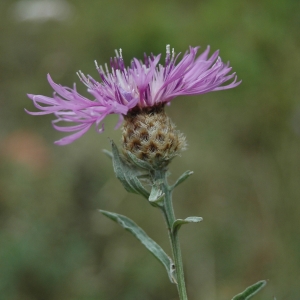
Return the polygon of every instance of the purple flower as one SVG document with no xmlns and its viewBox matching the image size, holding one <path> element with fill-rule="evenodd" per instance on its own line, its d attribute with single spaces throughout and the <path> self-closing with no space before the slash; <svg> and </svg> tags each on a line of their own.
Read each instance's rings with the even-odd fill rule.
<svg viewBox="0 0 300 300">
<path fill-rule="evenodd" d="M 120 118 L 116 128 L 120 126 L 125 115 L 131 110 L 135 108 L 151 107 L 156 105 L 168 103 L 177 96 L 203 94 L 209 92 L 233 88 L 240 84 L 237 80 L 235 73 L 229 74 L 231 70 L 229 63 L 224 64 L 218 55 L 219 51 L 214 52 L 209 58 L 210 46 L 196 58 L 199 47 L 190 47 L 181 60 L 176 64 L 180 54 L 175 56 L 174 50 L 170 54 L 170 46 L 167 45 L 165 64 L 159 65 L 160 55 L 144 55 L 144 63 L 134 57 L 130 67 L 125 67 L 121 53 L 116 52 L 116 57 L 110 59 L 111 72 L 105 64 L 105 71 L 95 63 L 101 79 L 100 83 L 89 75 L 85 76 L 81 71 L 77 73 L 81 81 L 87 86 L 87 91 L 92 95 L 93 101 L 77 93 L 75 83 L 73 88 L 64 87 L 53 82 L 49 74 L 47 78 L 54 91 L 53 97 L 29 94 L 28 96 L 40 112 L 30 112 L 26 110 L 29 114 L 36 115 L 54 114 L 56 118 L 53 122 L 54 129 L 64 132 L 76 132 L 55 142 L 59 145 L 66 145 L 81 137 L 94 123 L 99 134 L 104 131 L 103 121 L 108 114 L 118 114 Z M 60 126 L 56 123 L 62 122 L 72 123 L 68 126 Z M 232 79 L 233 81 L 224 85 L 222 85 Z"/>
</svg>

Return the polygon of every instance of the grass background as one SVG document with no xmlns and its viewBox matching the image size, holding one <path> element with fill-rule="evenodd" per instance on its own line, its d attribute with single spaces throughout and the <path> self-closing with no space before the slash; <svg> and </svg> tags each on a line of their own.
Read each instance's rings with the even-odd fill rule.
<svg viewBox="0 0 300 300">
<path fill-rule="evenodd" d="M 114 116 L 107 117 L 105 133 L 98 135 L 92 130 L 71 145 L 63 147 L 53 145 L 53 141 L 64 136 L 51 127 L 52 116 L 35 117 L 25 114 L 24 109 L 35 109 L 25 93 L 51 95 L 52 91 L 45 78 L 49 72 L 57 83 L 70 87 L 75 81 L 80 92 L 86 95 L 85 87 L 81 85 L 75 73 L 79 70 L 97 77 L 93 61 L 104 64 L 121 46 L 125 62 L 129 63 L 132 57 L 142 57 L 144 52 L 164 53 L 166 44 L 170 44 L 177 52 L 185 52 L 189 45 L 201 45 L 203 50 L 209 43 L 213 51 L 220 49 L 222 60 L 229 61 L 243 83 L 235 89 L 190 97 L 178 97 L 167 110 L 172 119 L 187 137 L 189 149 L 172 163 L 170 182 L 186 170 L 191 169 L 196 173 L 177 189 L 174 200 L 177 217 L 202 216 L 205 220 L 199 225 L 184 226 L 180 232 L 189 295 L 190 299 L 226 300 L 260 279 L 268 279 L 268 286 L 254 299 L 298 299 L 300 292 L 300 201 L 300 110 L 299 97 L 300 77 L 299 0 L 262 0 L 244 1 L 230 0 L 144 1 L 88 0 L 50 1 L 60 8 L 52 18 L 42 18 L 46 10 L 37 13 L 39 19 L 29 18 L 43 1 L 0 0 L 0 300 L 115 300 L 153 300 L 177 299 L 176 287 L 170 284 L 163 268 L 133 237 L 96 211 L 100 208 L 124 214 L 133 219 L 170 253 L 165 227 L 161 214 L 140 197 L 125 192 L 113 173 L 111 163 L 102 152 L 102 148 L 109 148 L 109 138 L 120 141 L 120 131 L 112 130 L 118 118 Z"/>
</svg>

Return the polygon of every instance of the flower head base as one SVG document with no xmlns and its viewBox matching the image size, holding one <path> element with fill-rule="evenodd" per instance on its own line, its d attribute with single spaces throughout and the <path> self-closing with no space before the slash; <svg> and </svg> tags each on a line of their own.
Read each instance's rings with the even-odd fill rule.
<svg viewBox="0 0 300 300">
<path fill-rule="evenodd" d="M 53 97 L 38 95 L 28 95 L 40 112 L 27 112 L 34 115 L 54 114 L 56 118 L 53 122 L 54 129 L 64 132 L 76 132 L 56 142 L 59 146 L 69 144 L 87 132 L 91 126 L 95 124 L 97 132 L 101 133 L 104 129 L 102 122 L 108 114 L 119 114 L 119 121 L 116 127 L 120 126 L 125 116 L 130 116 L 133 111 L 154 107 L 168 103 L 177 96 L 184 95 L 194 95 L 236 87 L 241 82 L 237 82 L 235 73 L 229 74 L 231 70 L 229 63 L 224 64 L 218 54 L 218 50 L 209 57 L 209 46 L 200 56 L 196 57 L 199 47 L 190 47 L 181 60 L 176 65 L 179 55 L 175 55 L 174 49 L 171 54 L 168 44 L 164 66 L 159 64 L 160 56 L 144 55 L 144 63 L 134 57 L 130 67 L 125 67 L 121 51 L 110 61 L 111 72 L 105 64 L 105 71 L 95 63 L 101 79 L 100 83 L 89 75 L 85 76 L 80 70 L 78 74 L 79 78 L 87 87 L 88 92 L 92 95 L 93 101 L 77 93 L 76 86 L 72 88 L 64 87 L 53 82 L 49 74 L 47 79 L 54 90 Z M 71 126 L 59 126 L 59 122 L 71 123 Z M 233 81 L 225 85 L 231 78 Z"/>
<path fill-rule="evenodd" d="M 156 106 L 133 110 L 126 115 L 122 129 L 123 129 L 122 142 L 124 156 L 128 158 L 127 153 L 128 151 L 133 154 L 139 159 L 145 161 L 155 169 L 160 169 L 166 167 L 175 156 L 179 155 L 182 151 L 186 149 L 186 140 L 184 135 L 180 131 L 176 130 L 174 124 L 164 111 L 164 105 L 162 104 Z"/>
</svg>

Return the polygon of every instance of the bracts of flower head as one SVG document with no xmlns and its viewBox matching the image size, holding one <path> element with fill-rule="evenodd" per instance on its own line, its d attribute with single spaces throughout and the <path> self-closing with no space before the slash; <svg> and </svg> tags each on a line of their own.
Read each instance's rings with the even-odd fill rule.
<svg viewBox="0 0 300 300">
<path fill-rule="evenodd" d="M 36 115 L 54 114 L 56 118 L 53 122 L 54 129 L 64 132 L 69 132 L 73 134 L 54 142 L 59 145 L 66 145 L 77 139 L 87 132 L 94 123 L 97 130 L 100 134 L 104 130 L 103 121 L 108 114 L 119 114 L 119 119 L 116 128 L 120 126 L 124 119 L 133 121 L 132 117 L 139 115 L 139 111 L 149 115 L 158 111 L 164 114 L 163 109 L 164 105 L 171 102 L 175 97 L 183 95 L 197 95 L 209 92 L 233 88 L 240 84 L 237 80 L 235 73 L 230 74 L 231 68 L 228 63 L 223 63 L 217 50 L 209 57 L 210 46 L 197 57 L 198 47 L 190 47 L 179 61 L 180 52 L 176 56 L 174 50 L 170 52 L 170 45 L 166 46 L 166 57 L 164 65 L 159 64 L 161 55 L 144 55 L 144 62 L 134 58 L 129 66 L 125 68 L 121 49 L 110 61 L 111 71 L 105 63 L 105 70 L 96 63 L 96 67 L 100 76 L 101 80 L 97 81 L 89 75 L 85 76 L 80 70 L 78 74 L 79 78 L 87 86 L 87 91 L 91 94 L 92 100 L 81 95 L 77 92 L 75 83 L 73 88 L 64 87 L 55 83 L 48 74 L 48 81 L 54 91 L 53 97 L 49 97 L 41 95 L 28 95 L 39 112 L 31 112 L 26 110 L 29 114 Z M 177 145 L 172 148 L 185 149 L 183 138 L 179 138 Z M 139 152 L 140 145 L 134 143 L 130 146 Z M 136 132 L 136 128 L 131 126 L 133 130 L 133 137 Z M 62 121 L 67 126 L 59 126 Z M 141 151 L 137 156 L 144 156 Z M 124 132 L 132 132 L 125 128 Z M 123 141 L 126 145 L 126 135 Z M 164 139 L 160 136 L 158 140 Z"/>
</svg>

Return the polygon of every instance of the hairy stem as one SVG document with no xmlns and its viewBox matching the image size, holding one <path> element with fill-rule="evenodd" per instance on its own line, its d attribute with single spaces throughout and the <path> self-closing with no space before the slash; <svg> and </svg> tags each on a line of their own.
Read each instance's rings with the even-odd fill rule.
<svg viewBox="0 0 300 300">
<path fill-rule="evenodd" d="M 172 200 L 172 192 L 168 184 L 166 176 L 166 171 L 164 170 L 155 171 L 154 177 L 156 181 L 160 181 L 161 187 L 165 195 L 164 198 L 164 204 L 162 208 L 163 213 L 167 224 L 168 230 L 175 266 L 175 272 L 176 276 L 178 293 L 181 300 L 188 300 L 186 290 L 184 275 L 183 265 L 180 246 L 178 234 L 178 230 L 172 230 L 173 225 L 176 219 L 175 217 Z"/>
</svg>

